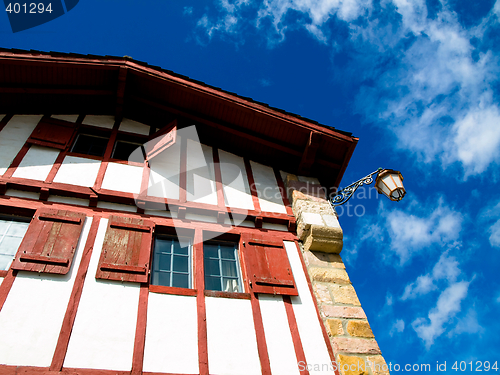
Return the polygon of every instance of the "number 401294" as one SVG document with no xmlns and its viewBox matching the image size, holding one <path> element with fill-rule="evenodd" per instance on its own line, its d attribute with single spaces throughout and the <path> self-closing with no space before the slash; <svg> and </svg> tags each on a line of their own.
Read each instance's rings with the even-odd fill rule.
<svg viewBox="0 0 500 375">
<path fill-rule="evenodd" d="M 51 7 L 51 2 L 46 7 L 44 3 L 8 3 L 6 8 L 6 12 L 11 13 L 20 14 L 18 13 L 31 14 L 42 13 L 47 12 L 51 13 L 53 11 Z"/>
</svg>

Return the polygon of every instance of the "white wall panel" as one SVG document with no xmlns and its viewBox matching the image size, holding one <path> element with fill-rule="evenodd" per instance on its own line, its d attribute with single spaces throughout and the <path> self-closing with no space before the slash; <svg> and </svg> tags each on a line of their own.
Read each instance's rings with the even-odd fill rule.
<svg viewBox="0 0 500 375">
<path fill-rule="evenodd" d="M 97 160 L 70 156 L 66 156 L 63 161 L 54 179 L 54 182 L 64 183 L 83 186 L 92 187 L 94 184 L 100 167 L 101 161 Z"/>
<path fill-rule="evenodd" d="M 63 203 L 67 204 L 83 206 L 89 206 L 89 202 L 90 203 L 88 199 L 84 199 L 71 197 L 52 195 L 48 196 L 48 201 L 51 202 Z"/>
<path fill-rule="evenodd" d="M 210 297 L 206 297 L 206 315 L 208 346 L 208 352 L 209 372 L 220 375 L 244 375 L 261 374 L 261 369 L 257 346 L 255 329 L 250 301 L 242 299 L 233 299 Z"/>
<path fill-rule="evenodd" d="M 150 161 L 150 174 L 148 190 L 148 195 L 150 196 L 166 198 L 179 199 L 179 185 L 180 163 L 180 142 L 176 142 L 175 144 L 168 148 Z"/>
<path fill-rule="evenodd" d="M 100 200 L 97 204 L 98 209 L 99 208 L 104 208 L 112 210 L 122 211 L 133 212 L 137 212 L 137 206 L 132 205 L 128 205 L 111 202 L 101 201 Z"/>
<path fill-rule="evenodd" d="M 130 119 L 124 118 L 121 122 L 119 127 L 119 131 L 123 131 L 138 134 L 145 135 L 149 135 L 150 128 L 149 126 L 135 121 Z"/>
<path fill-rule="evenodd" d="M 0 154 L 0 175 L 3 175 L 6 171 L 15 157 L 21 149 L 42 117 L 41 115 L 16 115 L 7 123 L 0 133 L 0 148 L 2 151 Z"/>
<path fill-rule="evenodd" d="M 299 294 L 299 296 L 292 296 L 291 299 L 300 337 L 307 363 L 311 366 L 310 374 L 334 374 L 333 368 L 330 365 L 331 361 L 322 331 L 321 326 L 317 314 L 314 301 L 308 286 L 306 277 L 304 273 L 297 246 L 294 242 L 285 241 L 285 246 L 292 270 Z M 313 370 L 315 366 L 317 371 Z"/>
<path fill-rule="evenodd" d="M 114 163 L 109 162 L 107 166 L 102 185 L 102 188 L 112 190 L 136 194 L 140 193 L 143 171 L 143 167 L 135 166 L 126 164 Z"/>
<path fill-rule="evenodd" d="M 64 363 L 64 367 L 79 368 L 88 368 L 129 371 L 131 369 L 139 298 L 139 284 L 100 280 L 96 280 L 95 276 L 107 226 L 108 219 L 101 219 L 96 238 L 79 306 Z"/>
<path fill-rule="evenodd" d="M 187 181 L 186 185 L 187 191 L 187 201 L 217 205 L 217 195 L 214 170 L 212 148 L 201 144 L 198 142 L 187 138 Z"/>
<path fill-rule="evenodd" d="M 10 196 L 22 198 L 36 199 L 37 200 L 39 199 L 40 193 L 33 192 L 29 191 L 25 191 L 12 189 L 7 189 L 5 195 Z"/>
<path fill-rule="evenodd" d="M 251 161 L 250 161 L 253 177 L 256 185 L 261 211 L 267 212 L 286 213 L 286 208 L 284 205 L 282 197 L 278 186 L 273 168 Z"/>
<path fill-rule="evenodd" d="M 179 373 L 195 374 L 199 373 L 198 347 L 197 308 L 196 297 L 150 293 L 148 300 L 147 324 L 143 367 L 144 371 L 156 372 Z"/>
<path fill-rule="evenodd" d="M 298 363 L 293 342 L 286 312 L 282 296 L 278 296 L 259 294 L 258 296 L 268 351 L 272 375 L 287 375 L 300 374 L 297 363 Z"/>
<path fill-rule="evenodd" d="M 115 120 L 114 116 L 89 115 L 86 115 L 83 121 L 83 124 L 96 126 L 99 127 L 111 129 L 113 128 Z"/>
<path fill-rule="evenodd" d="M 0 330 L 3 338 L 0 342 L 0 364 L 46 367 L 50 366 L 61 328 L 73 286 L 81 259 L 82 252 L 90 229 L 92 218 L 86 218 L 74 257 L 73 263 L 69 272 L 65 275 L 38 274 L 34 272 L 20 271 L 17 275 L 0 314 Z"/>
<path fill-rule="evenodd" d="M 32 145 L 24 157 L 14 173 L 13 177 L 25 178 L 43 181 L 46 179 L 56 160 L 60 152 L 60 150 L 52 148 Z"/>
<path fill-rule="evenodd" d="M 222 150 L 218 150 L 220 163 L 224 195 L 226 206 L 250 210 L 254 210 L 253 201 L 243 158 L 240 157 Z"/>
<path fill-rule="evenodd" d="M 77 120 L 79 115 L 51 115 L 51 118 L 57 119 L 61 120 L 75 123 Z"/>
</svg>

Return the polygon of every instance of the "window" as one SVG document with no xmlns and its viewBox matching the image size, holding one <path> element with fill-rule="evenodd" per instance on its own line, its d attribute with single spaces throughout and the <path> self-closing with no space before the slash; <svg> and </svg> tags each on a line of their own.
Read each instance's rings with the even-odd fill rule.
<svg viewBox="0 0 500 375">
<path fill-rule="evenodd" d="M 205 290 L 232 292 L 242 292 L 242 286 L 238 258 L 238 252 L 235 244 L 226 242 L 206 242 L 204 245 L 204 259 L 205 281 Z"/>
<path fill-rule="evenodd" d="M 29 225 L 30 219 L 18 217 L 0 216 L 0 270 L 8 270 L 14 258 Z"/>
<path fill-rule="evenodd" d="M 159 236 L 155 238 L 153 261 L 152 284 L 172 287 L 187 288 L 191 288 L 191 247 L 189 239 L 182 237 L 180 240 L 175 237 Z"/>
<path fill-rule="evenodd" d="M 77 137 L 72 147 L 71 152 L 83 154 L 87 155 L 100 156 L 104 156 L 104 155 L 109 138 L 107 137 L 88 134 L 80 133 Z"/>
<path fill-rule="evenodd" d="M 141 143 L 123 140 L 117 140 L 114 147 L 113 152 L 111 157 L 115 159 L 124 160 L 128 160 L 133 151 L 134 151 L 138 148 L 143 146 L 142 145 Z"/>
</svg>

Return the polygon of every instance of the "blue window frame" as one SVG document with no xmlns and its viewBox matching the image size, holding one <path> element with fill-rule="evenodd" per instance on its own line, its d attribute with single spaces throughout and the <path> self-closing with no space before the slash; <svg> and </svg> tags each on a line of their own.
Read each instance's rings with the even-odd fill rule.
<svg viewBox="0 0 500 375">
<path fill-rule="evenodd" d="M 29 225 L 30 219 L 20 217 L 0 216 L 0 270 L 8 270 L 15 256 Z"/>
<path fill-rule="evenodd" d="M 225 242 L 206 242 L 204 245 L 204 261 L 205 283 L 205 290 L 232 292 L 242 292 L 243 290 L 237 250 L 236 244 Z"/>
<path fill-rule="evenodd" d="M 191 288 L 192 283 L 191 248 L 191 244 L 189 238 L 182 238 L 180 242 L 177 237 L 159 236 L 155 238 L 151 284 L 156 285 L 184 288 Z"/>
</svg>

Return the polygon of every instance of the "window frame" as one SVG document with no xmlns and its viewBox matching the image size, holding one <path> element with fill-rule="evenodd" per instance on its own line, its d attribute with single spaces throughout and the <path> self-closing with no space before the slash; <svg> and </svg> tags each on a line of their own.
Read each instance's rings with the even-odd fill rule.
<svg viewBox="0 0 500 375">
<path fill-rule="evenodd" d="M 203 261 L 204 265 L 203 269 L 204 287 L 205 292 L 212 293 L 222 293 L 230 295 L 233 294 L 244 294 L 245 290 L 243 272 L 241 262 L 241 256 L 239 246 L 239 242 L 214 238 L 209 240 L 203 241 Z M 231 292 L 223 290 L 223 286 L 224 278 L 229 278 L 233 279 L 234 278 L 222 275 L 222 259 L 223 260 L 220 247 L 220 244 L 231 244 L 234 248 L 234 260 L 236 264 L 236 272 L 237 276 L 235 277 L 238 281 L 238 291 L 231 291 Z M 207 258 L 205 255 L 205 244 L 218 244 L 218 256 L 219 270 L 221 275 L 208 275 L 206 271 L 206 262 Z M 207 277 L 219 277 L 221 284 L 221 290 L 207 289 Z"/>
<path fill-rule="evenodd" d="M 194 254 L 193 247 L 193 241 L 191 237 L 187 236 L 180 236 L 169 234 L 165 234 L 161 233 L 154 236 L 154 240 L 152 245 L 151 268 L 150 266 L 151 272 L 149 282 L 150 287 L 151 286 L 178 289 L 193 289 L 194 279 L 194 271 L 193 267 L 194 263 L 193 258 Z M 188 260 L 188 287 L 180 287 L 172 286 L 173 276 L 174 273 L 186 273 L 177 271 L 173 271 L 174 253 L 172 248 L 170 263 L 170 271 L 155 271 L 156 259 L 156 241 L 161 238 L 176 240 L 180 242 L 179 238 L 185 239 L 189 242 L 188 247 L 188 252 L 187 256 Z M 170 275 L 170 285 L 154 284 L 153 280 L 155 272 L 161 273 L 162 272 L 168 272 Z M 183 255 L 182 253 L 177 255 Z"/>
<path fill-rule="evenodd" d="M 12 222 L 23 222 L 28 224 L 19 244 L 12 255 L 11 261 L 6 269 L 0 269 L 0 277 L 5 277 L 11 268 L 15 258 L 18 250 L 28 230 L 32 217 L 26 216 L 17 215 L 2 213 L 0 213 L 0 220 L 4 221 L 8 220 Z M 6 232 L 1 234 L 0 235 L 0 246 L 3 241 Z M 3 255 L 10 255 L 8 254 L 2 254 Z"/>
</svg>

